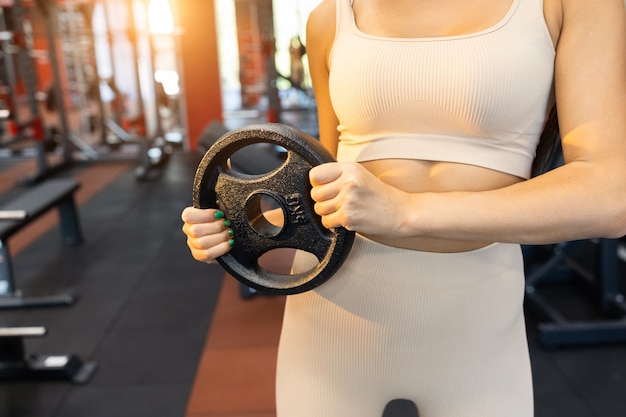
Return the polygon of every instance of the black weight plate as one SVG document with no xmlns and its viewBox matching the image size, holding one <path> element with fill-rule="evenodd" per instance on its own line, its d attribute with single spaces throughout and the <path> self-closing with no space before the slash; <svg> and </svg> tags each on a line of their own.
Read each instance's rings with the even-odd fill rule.
<svg viewBox="0 0 626 417">
<path fill-rule="evenodd" d="M 233 276 L 246 285 L 268 294 L 295 294 L 313 289 L 330 278 L 346 257 L 354 240 L 354 233 L 342 228 L 327 229 L 321 223 L 321 219 L 313 210 L 308 173 L 311 168 L 320 164 L 334 161 L 333 157 L 316 139 L 297 129 L 283 124 L 257 124 L 238 129 L 225 134 L 210 147 L 199 164 L 194 180 L 193 191 L 193 206 L 199 208 L 220 208 L 226 213 L 235 235 L 235 244 L 229 253 L 219 258 L 218 262 Z M 230 169 L 228 163 L 229 157 L 246 146 L 265 143 L 283 147 L 286 152 L 286 159 L 281 165 L 267 173 L 259 175 L 249 175 Z M 281 248 L 300 249 L 315 255 L 319 263 L 312 269 L 302 273 L 286 275 L 267 270 L 259 265 L 259 258 L 268 251 Z M 282 214 L 282 223 L 277 225 L 266 220 L 260 207 L 260 200 L 272 201 Z"/>
</svg>

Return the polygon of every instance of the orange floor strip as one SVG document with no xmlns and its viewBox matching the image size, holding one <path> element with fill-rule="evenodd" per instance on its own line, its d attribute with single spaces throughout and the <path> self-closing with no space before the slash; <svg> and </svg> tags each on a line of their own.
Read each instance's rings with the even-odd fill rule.
<svg viewBox="0 0 626 417">
<path fill-rule="evenodd" d="M 225 278 L 212 321 L 206 344 L 199 366 L 185 417 L 275 417 L 275 371 L 277 348 L 282 320 L 285 298 L 281 296 L 256 296 L 245 300 L 240 297 L 239 282 L 227 274 Z M 268 259 L 278 270 L 288 268 L 291 258 L 282 254 L 280 258 Z"/>
</svg>

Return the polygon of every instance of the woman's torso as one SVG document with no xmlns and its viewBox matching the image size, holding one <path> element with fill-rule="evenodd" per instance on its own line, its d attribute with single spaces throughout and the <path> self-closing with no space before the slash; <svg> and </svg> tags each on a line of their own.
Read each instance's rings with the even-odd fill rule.
<svg viewBox="0 0 626 417">
<path fill-rule="evenodd" d="M 410 0 L 354 0 L 353 7 L 355 23 L 359 31 L 364 34 L 384 38 L 425 38 L 446 37 L 478 33 L 495 25 L 507 14 L 514 0 L 426 0 L 418 2 Z M 497 189 L 522 181 L 520 177 L 495 170 L 474 165 L 459 163 L 397 158 L 363 161 L 362 165 L 384 182 L 399 189 L 409 192 L 480 191 Z M 384 244 L 411 249 L 432 252 L 458 252 L 476 249 L 487 245 L 493 242 L 456 241 L 443 239 L 421 237 L 400 239 L 385 239 L 374 236 L 367 236 L 372 239 Z M 556 45 L 560 28 L 560 7 L 557 0 L 544 0 L 544 15 L 552 41 Z"/>
</svg>

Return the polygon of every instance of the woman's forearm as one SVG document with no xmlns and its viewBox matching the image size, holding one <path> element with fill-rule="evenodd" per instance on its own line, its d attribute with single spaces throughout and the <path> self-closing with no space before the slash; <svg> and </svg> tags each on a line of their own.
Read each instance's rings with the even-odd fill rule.
<svg viewBox="0 0 626 417">
<path fill-rule="evenodd" d="M 508 242 L 527 244 L 543 244 L 597 237 L 620 237 L 626 234 L 626 176 L 623 169 L 615 172 L 584 162 L 573 162 L 530 180 L 496 190 L 479 192 L 458 192 L 415 194 L 410 197 L 414 200 L 411 206 L 417 208 L 407 214 L 406 231 L 410 234 L 458 240 L 472 240 Z"/>
</svg>

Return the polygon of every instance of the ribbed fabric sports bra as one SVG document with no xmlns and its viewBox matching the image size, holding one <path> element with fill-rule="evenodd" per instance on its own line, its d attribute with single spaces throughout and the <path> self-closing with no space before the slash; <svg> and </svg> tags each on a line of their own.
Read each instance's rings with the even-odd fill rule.
<svg viewBox="0 0 626 417">
<path fill-rule="evenodd" d="M 553 87 L 555 51 L 543 16 L 543 0 L 514 0 L 507 14 L 493 27 L 476 33 L 446 37 L 416 38 L 389 38 L 369 35 L 360 31 L 356 24 L 350 0 L 337 0 L 336 35 L 330 57 L 330 87 L 332 104 L 339 121 L 338 160 L 362 161 L 395 158 L 453 162 L 474 165 L 528 178 L 539 138 L 554 100 Z"/>
</svg>

